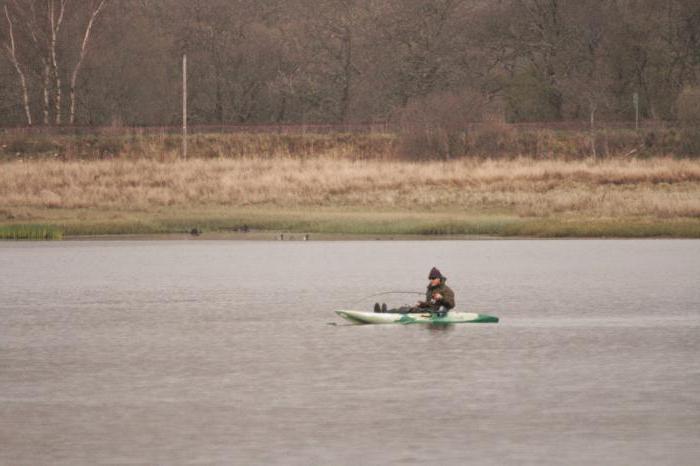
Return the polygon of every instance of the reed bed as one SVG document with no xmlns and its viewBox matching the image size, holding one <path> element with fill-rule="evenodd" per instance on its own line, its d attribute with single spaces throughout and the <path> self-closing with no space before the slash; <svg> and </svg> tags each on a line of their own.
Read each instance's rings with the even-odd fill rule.
<svg viewBox="0 0 700 466">
<path fill-rule="evenodd" d="M 178 161 L 162 163 L 153 160 L 72 162 L 49 161 L 10 162 L 0 165 L 0 218 L 12 219 L 15 212 L 24 208 L 142 210 L 164 207 L 208 205 L 235 206 L 273 205 L 286 208 L 304 206 L 356 206 L 366 208 L 411 209 L 416 210 L 453 209 L 477 212 L 505 212 L 527 217 L 567 214 L 599 217 L 650 216 L 657 218 L 700 217 L 700 161 L 669 158 L 638 160 L 617 159 L 568 161 L 521 158 L 508 160 L 464 159 L 448 162 L 412 162 L 353 160 L 332 158 L 228 159 Z"/>
</svg>

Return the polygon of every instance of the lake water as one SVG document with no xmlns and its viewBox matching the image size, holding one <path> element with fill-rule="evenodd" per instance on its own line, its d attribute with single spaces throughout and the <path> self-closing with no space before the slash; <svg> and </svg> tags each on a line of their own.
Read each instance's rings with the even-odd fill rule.
<svg viewBox="0 0 700 466">
<path fill-rule="evenodd" d="M 192 240 L 188 241 L 74 241 L 43 243 L 0 242 L 0 464 L 300 464 L 611 464 L 696 465 L 700 459 L 700 240 L 597 240 L 265 242 Z M 396 294 L 360 299 L 379 291 L 424 291 L 431 266 L 439 266 L 456 294 L 459 309 L 498 315 L 502 322 L 447 327 L 346 325 L 332 310 L 345 308 L 370 308 L 377 298 L 391 304 L 413 303 L 418 296 Z"/>
</svg>

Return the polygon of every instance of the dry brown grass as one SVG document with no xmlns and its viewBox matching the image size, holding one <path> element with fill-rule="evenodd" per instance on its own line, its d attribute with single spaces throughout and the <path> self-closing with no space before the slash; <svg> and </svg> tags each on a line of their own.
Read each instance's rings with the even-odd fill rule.
<svg viewBox="0 0 700 466">
<path fill-rule="evenodd" d="M 285 207 L 360 207 L 374 209 L 435 210 L 515 214 L 522 217 L 571 216 L 597 217 L 644 216 L 657 218 L 700 217 L 700 161 L 659 158 L 646 160 L 624 159 L 568 161 L 523 158 L 508 160 L 483 160 L 465 159 L 447 162 L 354 161 L 336 157 L 319 157 L 307 160 L 296 158 L 252 158 L 179 161 L 162 163 L 153 160 L 61 161 L 6 162 L 0 165 L 0 217 L 12 218 L 24 208 L 76 209 L 81 208 L 129 211 L 147 211 L 164 207 L 195 207 L 200 205 L 242 206 L 271 205 Z"/>
</svg>

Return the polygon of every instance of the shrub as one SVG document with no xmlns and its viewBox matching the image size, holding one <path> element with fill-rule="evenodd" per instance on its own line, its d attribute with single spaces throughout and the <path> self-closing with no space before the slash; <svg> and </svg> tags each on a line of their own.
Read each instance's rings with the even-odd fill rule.
<svg viewBox="0 0 700 466">
<path fill-rule="evenodd" d="M 677 116 L 682 125 L 687 126 L 700 126 L 700 87 L 686 87 L 679 95 L 677 99 Z"/>
<path fill-rule="evenodd" d="M 34 135 L 25 135 L 19 134 L 12 137 L 3 144 L 3 152 L 9 155 L 19 155 L 23 156 L 42 155 L 49 153 L 58 153 L 62 152 L 62 147 L 53 140 L 52 136 Z"/>
<path fill-rule="evenodd" d="M 418 160 L 443 159 L 448 159 L 457 155 L 450 152 L 450 136 L 446 130 L 439 128 L 433 129 L 426 129 L 401 133 L 399 145 L 399 154 L 403 159 Z M 453 140 L 456 136 L 452 135 Z"/>
<path fill-rule="evenodd" d="M 103 158 L 108 158 L 119 156 L 123 150 L 125 144 L 123 138 L 116 136 L 103 136 L 98 139 L 95 147 L 98 157 Z"/>
<path fill-rule="evenodd" d="M 509 152 L 518 146 L 518 135 L 516 130 L 506 124 L 495 122 L 489 122 L 472 131 L 469 135 L 469 152 L 478 155 L 484 155 L 501 154 L 505 152 Z"/>
<path fill-rule="evenodd" d="M 685 155 L 692 156 L 700 156 L 700 87 L 686 87 L 679 95 L 677 102 L 677 108 L 678 116 L 681 128 L 680 135 L 680 152 Z"/>
<path fill-rule="evenodd" d="M 428 159 L 448 159 L 458 157 L 466 154 L 468 146 L 468 128 L 471 122 L 481 121 L 486 103 L 484 98 L 480 94 L 468 91 L 459 93 L 449 92 L 437 94 L 414 100 L 398 113 L 398 117 L 400 132 L 398 152 L 401 157 L 415 160 Z"/>
<path fill-rule="evenodd" d="M 682 129 L 681 134 L 681 139 L 680 152 L 684 155 L 695 157 L 700 157 L 700 126 L 689 126 Z"/>
</svg>

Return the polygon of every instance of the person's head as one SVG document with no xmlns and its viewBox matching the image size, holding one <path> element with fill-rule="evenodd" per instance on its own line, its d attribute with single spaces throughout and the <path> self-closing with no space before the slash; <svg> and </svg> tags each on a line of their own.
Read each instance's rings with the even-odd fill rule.
<svg viewBox="0 0 700 466">
<path fill-rule="evenodd" d="M 430 285 L 433 286 L 438 286 L 445 278 L 441 273 L 436 267 L 433 267 L 430 272 L 429 275 Z"/>
</svg>

